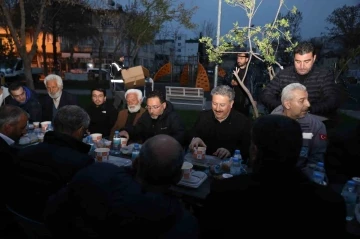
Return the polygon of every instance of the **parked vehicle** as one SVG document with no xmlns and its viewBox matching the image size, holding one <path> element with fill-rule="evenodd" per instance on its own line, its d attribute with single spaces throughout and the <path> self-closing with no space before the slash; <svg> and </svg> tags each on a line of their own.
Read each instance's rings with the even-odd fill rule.
<svg viewBox="0 0 360 239">
<path fill-rule="evenodd" d="M 21 58 L 17 58 L 13 60 L 9 60 L 0 64 L 0 75 L 4 75 L 5 78 L 12 78 L 17 79 L 24 76 L 24 66 L 23 61 Z M 33 77 L 34 80 L 38 80 L 40 75 L 40 74 L 44 73 L 43 72 L 42 68 L 37 67 L 33 67 L 31 68 Z"/>
</svg>

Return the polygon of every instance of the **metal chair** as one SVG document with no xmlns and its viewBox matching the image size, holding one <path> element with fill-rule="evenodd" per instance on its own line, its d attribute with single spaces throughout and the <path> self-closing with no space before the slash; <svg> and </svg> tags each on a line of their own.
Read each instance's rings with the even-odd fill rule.
<svg viewBox="0 0 360 239">
<path fill-rule="evenodd" d="M 6 205 L 7 210 L 11 213 L 16 221 L 24 231 L 28 238 L 31 239 L 48 239 L 52 238 L 52 236 L 50 232 L 46 227 L 44 223 L 28 218 L 24 216 L 13 210 L 10 206 Z"/>
</svg>

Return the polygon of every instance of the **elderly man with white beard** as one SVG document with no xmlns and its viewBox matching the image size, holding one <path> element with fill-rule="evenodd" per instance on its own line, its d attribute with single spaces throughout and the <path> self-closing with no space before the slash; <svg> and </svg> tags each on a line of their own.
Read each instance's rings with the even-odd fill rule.
<svg viewBox="0 0 360 239">
<path fill-rule="evenodd" d="M 63 82 L 61 77 L 54 74 L 50 74 L 44 78 L 44 83 L 48 93 L 44 98 L 43 105 L 42 117 L 43 121 L 53 121 L 58 110 L 62 107 L 66 105 L 78 105 L 77 97 L 63 90 Z"/>
<path fill-rule="evenodd" d="M 125 97 L 127 104 L 127 109 L 125 109 L 121 110 L 118 114 L 117 120 L 112 128 L 109 139 L 113 139 L 114 133 L 117 130 L 134 126 L 138 120 L 145 111 L 145 108 L 141 107 L 143 96 L 141 91 L 137 89 L 130 89 L 125 92 Z"/>
</svg>

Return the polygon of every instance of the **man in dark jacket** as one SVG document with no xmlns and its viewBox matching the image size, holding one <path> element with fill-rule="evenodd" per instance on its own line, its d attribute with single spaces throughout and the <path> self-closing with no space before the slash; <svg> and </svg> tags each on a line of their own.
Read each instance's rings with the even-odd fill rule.
<svg viewBox="0 0 360 239">
<path fill-rule="evenodd" d="M 234 71 L 238 70 L 237 74 L 240 80 L 244 80 L 243 82 L 244 84 L 250 92 L 255 101 L 257 100 L 258 89 L 258 85 L 260 82 L 260 76 L 255 67 L 249 63 L 249 55 L 244 48 L 242 53 L 237 54 L 237 58 L 235 66 L 231 71 L 230 82 L 225 83 L 230 86 L 234 89 L 235 95 L 234 101 L 233 108 L 246 116 L 249 116 L 250 112 L 251 103 L 249 98 L 246 93 L 240 85 L 234 75 Z M 246 71 L 246 76 L 244 75 Z"/>
<path fill-rule="evenodd" d="M 46 95 L 43 101 L 43 121 L 52 121 L 54 118 L 58 110 L 62 107 L 66 105 L 78 105 L 77 97 L 65 91 L 63 91 L 63 82 L 60 76 L 53 74 L 49 74 L 51 75 L 46 76 L 44 80 L 44 83 L 46 88 L 48 92 L 48 95 Z"/>
<path fill-rule="evenodd" d="M 5 104 L 9 104 L 17 106 L 21 108 L 26 111 L 29 115 L 29 121 L 32 122 L 40 122 L 42 118 L 42 107 L 39 102 L 37 95 L 34 91 L 25 86 L 24 86 L 19 82 L 13 82 L 9 87 L 9 91 L 10 95 L 5 99 Z"/>
<path fill-rule="evenodd" d="M 134 172 L 108 163 L 96 163 L 78 172 L 67 186 L 49 200 L 45 213 L 45 223 L 56 238 L 74 237 L 79 238 L 142 238 L 145 234 L 147 238 L 181 238 L 198 238 L 198 226 L 196 218 L 189 213 L 176 198 L 167 194 L 170 185 L 178 183 L 182 176 L 183 152 L 181 145 L 173 138 L 167 135 L 157 135 L 145 142 L 142 146 L 139 157 L 133 163 Z"/>
<path fill-rule="evenodd" d="M 66 185 L 77 171 L 93 163 L 95 160 L 88 155 L 91 146 L 82 142 L 82 137 L 90 122 L 89 116 L 81 107 L 71 105 L 60 108 L 54 120 L 54 131 L 48 131 L 45 135 L 43 143 L 25 148 L 18 153 L 18 157 L 14 164 L 14 172 L 10 178 L 12 186 L 9 192 L 7 193 L 10 199 L 8 205 L 17 212 L 27 217 L 40 221 L 42 221 L 43 211 L 48 197 Z"/>
<path fill-rule="evenodd" d="M 308 42 L 303 42 L 294 48 L 294 66 L 289 67 L 277 74 L 274 79 L 267 84 L 262 93 L 260 98 L 263 104 L 267 107 L 270 112 L 281 104 L 280 98 L 282 89 L 290 83 L 300 83 L 306 87 L 309 95 L 309 101 L 311 105 L 309 112 L 313 114 L 333 118 L 336 116 L 336 111 L 340 104 L 339 91 L 334 79 L 333 73 L 328 70 L 320 68 L 314 65 L 316 58 L 313 45 Z"/>
<path fill-rule="evenodd" d="M 105 137 L 109 136 L 111 129 L 115 122 L 117 117 L 117 112 L 115 108 L 111 104 L 107 103 L 106 98 L 106 90 L 102 88 L 93 88 L 91 92 L 92 101 L 90 105 L 86 110 L 90 117 L 90 124 L 88 130 L 91 133 L 101 133 Z M 108 139 L 111 140 L 113 139 Z"/>
<path fill-rule="evenodd" d="M 132 140 L 140 140 L 143 142 L 149 138 L 159 134 L 164 134 L 169 135 L 175 138 L 179 143 L 183 145 L 184 141 L 185 133 L 185 128 L 183 123 L 179 115 L 175 112 L 173 107 L 171 103 L 165 100 L 164 95 L 160 91 L 154 90 L 148 94 L 147 99 L 147 111 L 143 113 L 138 121 L 135 126 L 126 128 L 120 131 L 120 135 Z"/>
<path fill-rule="evenodd" d="M 220 158 L 226 158 L 231 156 L 236 149 L 240 149 L 242 156 L 247 160 L 249 153 L 251 121 L 241 113 L 232 109 L 234 101 L 234 91 L 229 86 L 223 85 L 215 88 L 211 91 L 212 99 L 212 110 L 209 110 L 201 112 L 190 134 L 192 138 L 189 148 L 192 150 L 198 146 L 202 146 L 206 147 L 206 154 L 214 155 Z"/>
<path fill-rule="evenodd" d="M 346 228 L 346 215 L 344 201 L 340 194 L 335 193 L 329 188 L 312 182 L 303 175 L 296 167 L 302 144 L 302 132 L 300 126 L 296 121 L 285 116 L 277 115 L 267 115 L 259 118 L 254 122 L 251 139 L 251 154 L 253 174 L 235 176 L 229 179 L 215 180 L 211 186 L 211 191 L 207 198 L 199 220 L 203 238 L 231 238 L 238 235 L 250 235 L 255 238 L 274 236 L 278 238 L 303 237 L 310 235 L 327 238 L 335 235 L 345 238 Z M 226 220 L 231 213 L 233 219 Z"/>
</svg>

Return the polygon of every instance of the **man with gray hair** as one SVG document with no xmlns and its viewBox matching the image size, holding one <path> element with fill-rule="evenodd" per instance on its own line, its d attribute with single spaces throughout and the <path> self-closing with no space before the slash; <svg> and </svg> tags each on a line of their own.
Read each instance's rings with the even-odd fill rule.
<svg viewBox="0 0 360 239">
<path fill-rule="evenodd" d="M 49 94 L 45 96 L 43 104 L 43 120 L 46 121 L 52 121 L 54 118 L 58 110 L 62 107 L 66 105 L 78 105 L 77 97 L 65 91 L 63 91 L 63 82 L 60 76 L 54 74 L 50 74 L 44 78 L 44 83 L 48 93 Z"/>
<path fill-rule="evenodd" d="M 25 148 L 18 153 L 18 157 L 15 163 L 14 172 L 9 180 L 12 182 L 12 189 L 8 194 L 10 197 L 9 206 L 17 212 L 27 217 L 35 220 L 42 221 L 42 215 L 48 197 L 57 191 L 68 183 L 76 172 L 90 164 L 94 163 L 94 159 L 89 156 L 90 145 L 86 144 L 82 142 L 82 137 L 89 125 L 90 119 L 86 111 L 78 106 L 72 105 L 68 105 L 59 109 L 54 119 L 53 125 L 55 131 L 48 131 L 45 135 L 44 142 L 36 145 Z"/>
<path fill-rule="evenodd" d="M 299 159 L 297 166 L 303 169 L 306 169 L 318 162 L 324 162 L 324 157 L 327 147 L 327 134 L 325 126 L 320 120 L 318 116 L 313 115 L 308 112 L 310 105 L 308 98 L 308 94 L 305 86 L 299 83 L 293 83 L 288 85 L 282 90 L 281 97 L 282 104 L 273 110 L 272 114 L 282 114 L 298 121 L 301 127 L 303 134 L 303 143 Z"/>
<path fill-rule="evenodd" d="M 250 135 L 251 123 L 249 119 L 241 113 L 232 109 L 235 94 L 233 89 L 225 85 L 215 87 L 211 92 L 212 98 L 212 110 L 208 110 L 201 112 L 190 134 L 192 138 L 189 147 L 191 151 L 200 146 L 207 147 L 206 154 L 213 155 L 222 158 L 230 157 L 236 149 L 240 149 L 243 157 L 247 159 L 248 155 L 250 142 Z"/>
</svg>

